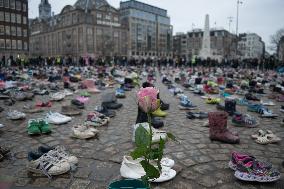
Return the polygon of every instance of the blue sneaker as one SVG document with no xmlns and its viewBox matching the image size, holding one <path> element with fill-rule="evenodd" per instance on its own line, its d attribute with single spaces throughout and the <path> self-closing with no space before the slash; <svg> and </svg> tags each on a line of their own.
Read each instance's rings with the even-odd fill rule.
<svg viewBox="0 0 284 189">
<path fill-rule="evenodd" d="M 250 103 L 247 99 L 243 98 L 242 99 L 238 99 L 237 102 L 238 105 L 242 106 L 246 106 L 250 105 Z"/>
<path fill-rule="evenodd" d="M 182 110 L 192 110 L 196 109 L 197 106 L 193 105 L 193 103 L 188 99 L 185 98 L 181 100 L 180 103 L 179 108 Z"/>
<path fill-rule="evenodd" d="M 115 94 L 117 98 L 125 98 L 125 92 L 122 88 L 118 88 L 118 90 L 117 88 Z"/>
</svg>

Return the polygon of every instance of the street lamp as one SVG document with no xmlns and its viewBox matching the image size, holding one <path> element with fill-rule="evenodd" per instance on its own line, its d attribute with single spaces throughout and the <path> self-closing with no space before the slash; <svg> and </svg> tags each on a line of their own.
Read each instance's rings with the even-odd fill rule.
<svg viewBox="0 0 284 189">
<path fill-rule="evenodd" d="M 229 24 L 229 34 L 231 31 L 231 25 L 233 21 L 233 17 L 231 15 L 229 18 L 228 16 Z"/>
<path fill-rule="evenodd" d="M 238 37 L 238 33 L 239 21 L 239 7 L 242 3 L 243 5 L 243 2 L 239 0 L 237 0 L 237 14 L 236 27 L 236 34 Z"/>
<path fill-rule="evenodd" d="M 238 56 L 238 36 L 239 22 L 239 6 L 244 3 L 240 0 L 237 0 L 237 10 L 236 25 L 236 40 L 237 38 L 236 43 L 236 56 Z"/>
</svg>

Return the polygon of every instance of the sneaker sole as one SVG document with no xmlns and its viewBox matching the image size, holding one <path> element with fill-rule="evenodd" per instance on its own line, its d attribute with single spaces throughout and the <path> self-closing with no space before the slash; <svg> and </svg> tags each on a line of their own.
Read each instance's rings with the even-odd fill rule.
<svg viewBox="0 0 284 189">
<path fill-rule="evenodd" d="M 232 163 L 232 162 L 231 160 L 228 164 L 229 168 L 235 171 L 237 170 L 237 166 Z"/>
<path fill-rule="evenodd" d="M 234 175 L 234 176 L 240 180 L 247 181 L 256 182 L 254 181 L 259 182 L 274 182 L 280 179 L 280 175 L 275 177 L 270 177 L 266 176 L 262 177 L 256 175 L 252 175 L 245 173 L 239 172 L 241 171 L 236 171 Z"/>
<path fill-rule="evenodd" d="M 29 171 L 34 173 L 43 174 L 44 175 L 41 170 L 28 167 L 27 166 L 28 170 Z M 61 175 L 69 171 L 71 169 L 67 170 L 66 170 L 54 173 L 48 173 L 52 176 L 54 176 Z"/>
<path fill-rule="evenodd" d="M 182 110 L 194 110 L 198 108 L 196 107 L 190 107 L 192 108 L 188 107 L 184 107 L 180 105 L 179 104 L 179 109 Z"/>
</svg>

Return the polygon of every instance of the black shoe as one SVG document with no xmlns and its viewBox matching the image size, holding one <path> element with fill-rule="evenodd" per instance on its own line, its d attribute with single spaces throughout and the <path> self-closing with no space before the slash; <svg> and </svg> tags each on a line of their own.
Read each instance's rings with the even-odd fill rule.
<svg viewBox="0 0 284 189">
<path fill-rule="evenodd" d="M 161 104 L 160 109 L 163 111 L 168 110 L 170 105 L 166 103 L 161 100 Z"/>
<path fill-rule="evenodd" d="M 75 99 L 74 99 L 72 100 L 71 101 L 71 105 L 73 105 L 80 109 L 84 109 L 84 103 L 81 102 Z"/>
<path fill-rule="evenodd" d="M 208 113 L 204 112 L 187 112 L 187 118 L 190 119 L 203 119 L 208 118 Z"/>
<path fill-rule="evenodd" d="M 234 114 L 236 111 L 236 101 L 234 100 L 226 99 L 225 102 L 225 110 L 228 114 L 229 113 L 230 116 L 234 115 Z"/>
<path fill-rule="evenodd" d="M 144 112 L 138 107 L 138 113 L 137 115 L 136 124 L 141 123 L 149 122 L 148 121 L 148 117 L 146 113 Z M 152 126 L 157 129 L 163 127 L 164 125 L 164 123 L 160 118 L 154 117 L 152 115 L 151 120 Z"/>
<path fill-rule="evenodd" d="M 108 109 L 118 109 L 122 107 L 123 105 L 124 104 L 113 102 L 104 102 L 103 101 L 102 106 L 107 108 Z"/>
<path fill-rule="evenodd" d="M 38 149 L 38 153 L 42 155 L 49 152 L 49 151 L 55 149 L 47 146 L 39 146 Z"/>
<path fill-rule="evenodd" d="M 95 112 L 96 111 L 106 116 L 112 118 L 113 116 L 114 118 L 116 114 L 115 111 L 109 110 L 105 107 L 103 106 L 98 106 L 95 108 Z"/>
<path fill-rule="evenodd" d="M 225 106 L 221 104 L 218 103 L 216 106 L 217 111 L 218 110 L 225 111 Z"/>
</svg>

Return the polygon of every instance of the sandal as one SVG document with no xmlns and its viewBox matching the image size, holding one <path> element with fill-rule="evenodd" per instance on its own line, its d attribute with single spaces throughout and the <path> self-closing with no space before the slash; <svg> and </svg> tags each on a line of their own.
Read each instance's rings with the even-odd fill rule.
<svg viewBox="0 0 284 189">
<path fill-rule="evenodd" d="M 257 139 L 259 137 L 264 137 L 266 133 L 262 130 L 258 130 L 258 133 L 253 135 L 251 135 L 252 139 Z"/>
<path fill-rule="evenodd" d="M 267 130 L 264 136 L 263 137 L 263 133 L 262 132 L 262 136 L 257 137 L 257 139 L 255 141 L 256 143 L 265 145 L 266 144 L 278 143 L 278 142 L 282 140 L 271 132 L 273 131 Z"/>
</svg>

